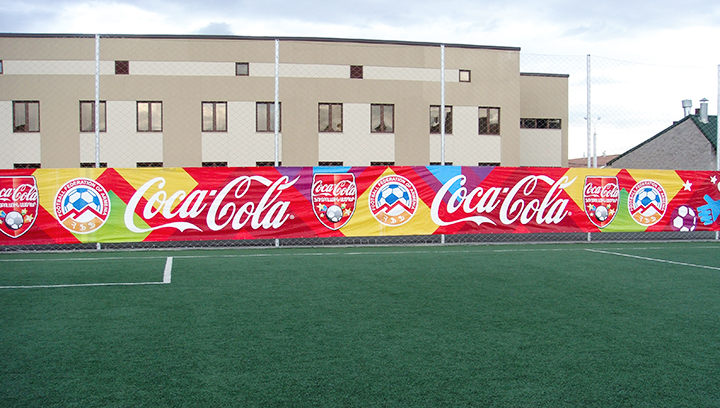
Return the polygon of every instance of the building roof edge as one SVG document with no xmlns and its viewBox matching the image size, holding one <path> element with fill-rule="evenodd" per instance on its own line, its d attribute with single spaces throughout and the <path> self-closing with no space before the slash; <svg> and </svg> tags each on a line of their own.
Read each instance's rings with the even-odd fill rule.
<svg viewBox="0 0 720 408">
<path fill-rule="evenodd" d="M 177 34 L 99 34 L 101 38 L 121 38 L 144 39 L 196 39 L 262 41 L 272 41 L 276 40 L 285 41 L 308 42 L 345 43 L 352 43 L 382 45 L 430 46 L 437 47 L 443 45 L 450 48 L 482 49 L 489 50 L 510 51 L 519 52 L 521 47 L 478 45 L 450 43 L 423 42 L 396 40 L 361 39 L 318 37 L 306 37 L 280 36 L 276 37 L 268 36 L 246 36 L 222 35 Z M 0 38 L 94 38 L 96 34 L 63 34 L 41 33 L 0 33 Z"/>
</svg>

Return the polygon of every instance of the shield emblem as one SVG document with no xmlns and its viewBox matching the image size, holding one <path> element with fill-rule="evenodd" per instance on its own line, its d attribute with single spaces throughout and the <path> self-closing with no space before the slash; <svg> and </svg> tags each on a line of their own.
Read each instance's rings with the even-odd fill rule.
<svg viewBox="0 0 720 408">
<path fill-rule="evenodd" d="M 342 173 L 340 174 L 314 174 L 311 195 L 314 213 L 319 221 L 326 227 L 332 230 L 337 230 L 346 225 L 352 216 L 355 210 L 357 197 L 357 189 L 354 174 L 350 173 Z"/>
<path fill-rule="evenodd" d="M 37 184 L 34 176 L 2 176 L 0 179 L 0 231 L 11 238 L 17 238 L 23 235 L 31 228 L 35 221 L 39 204 Z"/>
<path fill-rule="evenodd" d="M 583 194 L 583 198 L 584 210 L 590 221 L 597 227 L 602 229 L 611 223 L 616 216 L 618 207 L 620 190 L 617 177 L 601 176 L 586 176 Z"/>
</svg>

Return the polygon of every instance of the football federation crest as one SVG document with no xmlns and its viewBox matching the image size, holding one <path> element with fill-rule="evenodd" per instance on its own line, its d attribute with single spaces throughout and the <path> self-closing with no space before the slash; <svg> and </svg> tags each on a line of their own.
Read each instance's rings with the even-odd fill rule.
<svg viewBox="0 0 720 408">
<path fill-rule="evenodd" d="M 36 181 L 34 176 L 9 176 L 7 177 L 0 177 L 0 231 L 11 238 L 17 238 L 23 235 L 31 228 L 35 221 L 37 215 L 38 203 L 38 191 Z"/>
<path fill-rule="evenodd" d="M 401 176 L 395 175 L 389 175 L 380 179 L 372 186 L 369 196 L 369 207 L 372 214 L 377 221 L 384 225 L 393 227 L 404 224 L 410 220 L 416 212 L 418 204 L 418 194 L 414 185 L 407 179 Z"/>
<path fill-rule="evenodd" d="M 586 176 L 583 192 L 583 197 L 584 211 L 591 222 L 597 227 L 602 229 L 611 223 L 617 213 L 619 201 L 619 185 L 617 177 L 603 176 Z"/>
<path fill-rule="evenodd" d="M 350 173 L 343 173 L 341 174 L 314 174 L 311 194 L 312 198 L 313 210 L 318 220 L 326 227 L 332 230 L 337 230 L 346 225 L 355 211 L 357 195 L 357 191 L 354 174 Z"/>
<path fill-rule="evenodd" d="M 70 181 L 61 187 L 56 196 L 54 203 L 55 215 L 62 225 L 71 232 L 78 234 L 87 234 L 96 231 L 107 221 L 110 211 L 110 201 L 108 193 L 102 185 L 94 180 L 83 178 L 79 178 Z"/>
<path fill-rule="evenodd" d="M 628 196 L 628 208 L 631 215 L 635 222 L 641 225 L 649 227 L 659 222 L 665 213 L 667 206 L 667 196 L 662 186 L 658 183 L 652 180 L 644 180 L 635 184 Z"/>
</svg>

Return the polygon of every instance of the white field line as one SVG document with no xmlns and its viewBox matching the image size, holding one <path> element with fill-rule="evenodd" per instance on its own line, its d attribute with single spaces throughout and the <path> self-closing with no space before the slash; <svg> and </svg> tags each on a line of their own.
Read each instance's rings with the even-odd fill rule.
<svg viewBox="0 0 720 408">
<path fill-rule="evenodd" d="M 171 278 L 173 258 L 171 257 L 167 257 L 164 269 L 162 282 L 131 282 L 109 283 L 97 283 L 75 284 L 42 285 L 30 285 L 8 286 L 0 286 L 0 289 L 26 289 L 49 288 L 87 287 L 104 286 L 130 286 L 153 285 L 171 284 Z"/>
<path fill-rule="evenodd" d="M 706 269 L 715 270 L 720 271 L 720 267 L 715 267 L 703 265 L 693 264 L 681 262 L 646 257 L 628 254 L 600 250 L 590 249 L 586 249 L 586 251 L 592 252 L 626 257 L 643 260 L 655 262 L 665 263 L 683 266 Z"/>
<path fill-rule="evenodd" d="M 600 251 L 587 248 L 491 248 L 483 247 L 476 249 L 448 250 L 380 251 L 331 252 L 278 253 L 278 248 L 268 249 L 268 253 L 223 254 L 179 255 L 170 258 L 185 259 L 226 258 L 260 258 L 322 256 L 339 256 L 388 255 L 435 254 L 441 255 L 446 254 L 504 253 L 551 252 Z M 47 262 L 80 261 L 125 260 L 129 257 L 74 257 L 72 258 L 28 258 L 0 259 L 0 264 L 18 262 Z M 638 247 L 605 248 L 607 250 L 663 250 L 669 247 L 653 247 L 642 246 Z M 166 259 L 166 256 L 142 256 L 133 259 L 137 260 L 160 259 Z M 720 249 L 720 246 L 698 246 L 693 249 Z"/>
</svg>

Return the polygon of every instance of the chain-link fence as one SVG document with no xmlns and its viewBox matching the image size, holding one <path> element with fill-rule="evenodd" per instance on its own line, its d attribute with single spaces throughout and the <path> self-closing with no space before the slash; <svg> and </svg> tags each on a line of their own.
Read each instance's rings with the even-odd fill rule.
<svg viewBox="0 0 720 408">
<path fill-rule="evenodd" d="M 525 55 L 518 48 L 360 40 L 199 36 L 35 35 L 0 35 L 0 135 L 6 148 L 0 150 L 0 169 L 15 168 L 261 166 L 368 166 L 413 165 L 599 167 L 659 134 L 699 109 L 702 97 L 714 112 L 717 94 L 717 66 L 693 66 L 691 61 L 653 65 L 594 56 Z M 194 242 L 183 245 L 202 246 L 309 245 L 417 243 L 524 242 L 672 239 L 713 239 L 716 234 L 699 232 L 691 234 L 660 233 L 546 234 L 501 234 Z M 715 142 L 687 149 L 705 149 L 705 170 L 715 170 Z M 174 244 L 105 244 L 106 248 L 178 246 Z M 667 168 L 662 160 L 647 161 L 647 168 Z M 685 112 L 681 101 L 691 99 L 694 106 Z M 670 154 L 689 155 L 681 150 Z"/>
</svg>

